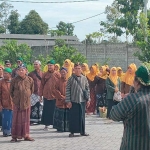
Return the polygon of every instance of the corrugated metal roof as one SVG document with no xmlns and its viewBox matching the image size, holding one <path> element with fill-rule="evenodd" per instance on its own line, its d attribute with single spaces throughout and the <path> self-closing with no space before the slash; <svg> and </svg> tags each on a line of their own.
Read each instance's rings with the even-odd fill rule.
<svg viewBox="0 0 150 150">
<path fill-rule="evenodd" d="M 23 34 L 0 34 L 0 39 L 17 39 L 15 40 L 21 39 L 36 40 L 51 40 L 62 39 L 72 41 L 78 41 L 78 38 L 75 36 L 56 36 L 52 37 L 49 35 L 37 35 Z"/>
</svg>

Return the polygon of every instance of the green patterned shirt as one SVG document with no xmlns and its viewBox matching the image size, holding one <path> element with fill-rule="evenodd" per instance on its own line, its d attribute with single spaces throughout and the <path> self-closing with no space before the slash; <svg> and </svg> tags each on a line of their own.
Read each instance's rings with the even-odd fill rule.
<svg viewBox="0 0 150 150">
<path fill-rule="evenodd" d="M 122 141 L 121 145 L 120 150 L 150 150 L 150 88 L 142 88 L 136 93 L 129 94 L 126 98 L 125 98 L 117 105 L 112 108 L 110 115 L 111 119 L 115 121 L 123 121 L 124 127 L 124 129 Z"/>
</svg>

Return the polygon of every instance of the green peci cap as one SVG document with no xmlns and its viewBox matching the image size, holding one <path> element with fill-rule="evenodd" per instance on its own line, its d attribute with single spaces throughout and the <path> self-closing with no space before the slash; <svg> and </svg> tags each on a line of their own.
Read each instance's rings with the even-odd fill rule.
<svg viewBox="0 0 150 150">
<path fill-rule="evenodd" d="M 48 61 L 47 64 L 55 64 L 55 60 L 51 59 L 53 60 Z"/>
<path fill-rule="evenodd" d="M 17 57 L 17 61 L 19 61 L 23 62 L 23 58 L 21 57 Z"/>
<path fill-rule="evenodd" d="M 145 86 L 149 86 L 150 84 L 150 73 L 147 67 L 145 66 L 140 66 L 135 73 L 136 76 L 141 84 Z"/>
<path fill-rule="evenodd" d="M 12 71 L 10 68 L 9 68 L 4 68 L 4 72 L 10 73 L 11 75 Z"/>
</svg>

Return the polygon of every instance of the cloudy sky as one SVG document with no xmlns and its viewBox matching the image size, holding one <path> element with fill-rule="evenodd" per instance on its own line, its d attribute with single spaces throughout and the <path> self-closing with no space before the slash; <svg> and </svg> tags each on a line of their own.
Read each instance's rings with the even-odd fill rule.
<svg viewBox="0 0 150 150">
<path fill-rule="evenodd" d="M 114 1 L 112 0 L 100 0 L 97 2 L 89 2 L 79 3 L 51 4 L 41 4 L 21 3 L 12 3 L 12 4 L 16 10 L 17 9 L 20 15 L 20 19 L 24 18 L 25 15 L 31 10 L 36 10 L 43 19 L 43 20 L 49 24 L 49 28 L 55 27 L 58 23 L 59 21 L 63 21 L 67 23 L 71 23 L 88 17 L 104 12 L 106 6 L 111 4 Z M 81 40 L 85 39 L 85 35 L 86 35 L 95 31 L 98 31 L 100 28 L 99 22 L 105 20 L 105 14 L 98 16 L 85 21 L 74 24 L 75 26 L 74 34 L 76 34 L 80 40 Z M 68 1 L 66 0 L 29 0 L 32 1 Z M 74 1 L 72 0 L 71 0 L 69 1 Z"/>
<path fill-rule="evenodd" d="M 100 0 L 96 2 L 71 3 L 59 4 L 41 4 L 21 3 L 12 3 L 12 4 L 16 10 L 17 9 L 20 15 L 20 19 L 24 18 L 24 16 L 28 14 L 30 10 L 36 10 L 46 23 L 48 23 L 50 28 L 56 27 L 59 21 L 63 21 L 67 23 L 71 23 L 79 20 L 84 19 L 91 16 L 104 12 L 106 6 L 112 4 L 113 0 Z M 85 35 L 99 30 L 100 28 L 99 22 L 102 21 L 104 21 L 106 18 L 105 14 L 102 14 L 102 15 L 74 24 L 75 26 L 74 34 L 76 34 L 80 40 L 81 40 L 85 39 Z M 64 1 L 68 1 L 66 0 L 29 0 L 32 1 L 38 1 L 36 2 L 45 1 L 54 1 L 52 2 L 59 1 L 57 2 Z M 74 0 L 69 0 L 72 1 Z"/>
</svg>

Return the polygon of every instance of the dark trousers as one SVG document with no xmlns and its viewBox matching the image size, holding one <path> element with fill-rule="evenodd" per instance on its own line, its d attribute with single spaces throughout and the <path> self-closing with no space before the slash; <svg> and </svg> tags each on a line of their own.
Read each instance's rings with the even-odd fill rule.
<svg viewBox="0 0 150 150">
<path fill-rule="evenodd" d="M 83 102 L 80 104 L 72 102 L 72 107 L 69 112 L 69 130 L 72 134 L 75 133 L 85 134 L 85 102 Z"/>
</svg>

